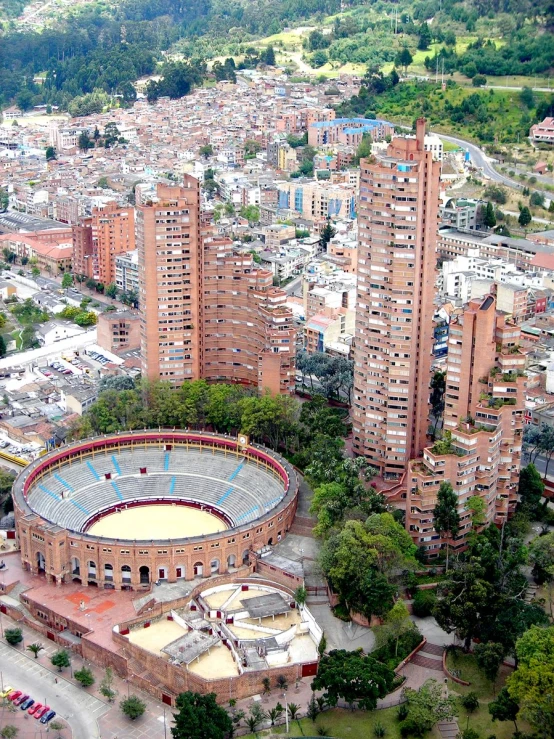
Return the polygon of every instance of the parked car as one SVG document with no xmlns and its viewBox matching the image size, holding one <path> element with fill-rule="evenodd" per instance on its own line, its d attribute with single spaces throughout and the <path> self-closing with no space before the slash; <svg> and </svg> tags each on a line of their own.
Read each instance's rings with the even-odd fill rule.
<svg viewBox="0 0 554 739">
<path fill-rule="evenodd" d="M 28 710 L 29 715 L 34 715 L 38 710 L 42 709 L 43 705 L 40 703 L 34 703 Z"/>
<path fill-rule="evenodd" d="M 40 709 L 36 711 L 34 715 L 35 719 L 39 720 L 40 719 L 44 716 L 51 710 L 49 706 L 42 705 Z"/>
<path fill-rule="evenodd" d="M 17 691 L 13 691 L 8 697 L 8 701 L 9 700 L 15 703 L 16 699 L 17 699 L 22 695 L 22 691 L 18 690 L 15 690 Z"/>
<path fill-rule="evenodd" d="M 28 697 L 24 702 L 20 704 L 21 711 L 25 711 L 33 705 L 35 701 L 30 697 Z"/>
<path fill-rule="evenodd" d="M 14 692 L 14 688 L 10 686 L 8 686 L 1 692 L 0 693 L 0 698 L 6 698 L 13 690 Z"/>
<path fill-rule="evenodd" d="M 51 710 L 43 716 L 40 720 L 41 723 L 44 724 L 48 723 L 51 720 L 56 716 L 56 712 L 52 710 Z"/>
<path fill-rule="evenodd" d="M 13 704 L 17 706 L 21 704 L 29 698 L 29 694 L 20 694 L 17 698 L 13 700 Z"/>
</svg>

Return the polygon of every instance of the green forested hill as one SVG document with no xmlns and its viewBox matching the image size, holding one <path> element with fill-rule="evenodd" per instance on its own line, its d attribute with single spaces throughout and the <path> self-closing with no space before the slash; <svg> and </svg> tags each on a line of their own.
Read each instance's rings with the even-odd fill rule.
<svg viewBox="0 0 554 739">
<path fill-rule="evenodd" d="M 340 0 L 122 0 L 114 4 L 99 0 L 69 12 L 39 32 L 11 30 L 7 23 L 0 35 L 0 107 L 16 102 L 24 109 L 43 102 L 66 109 L 77 96 L 121 94 L 125 100 L 132 98 L 129 82 L 154 71 L 163 51 L 177 47 L 190 57 L 193 66 L 212 54 L 244 55 L 253 39 L 275 34 L 290 25 L 311 25 L 326 31 L 309 37 L 306 50 L 318 62 L 377 64 L 393 63 L 399 49 L 407 47 L 432 71 L 439 63 L 446 73 L 456 71 L 468 76 L 512 74 L 548 75 L 554 62 L 554 45 L 551 24 L 554 17 L 554 0 L 438 0 L 350 2 L 340 17 Z M 4 0 L 3 4 L 13 16 L 26 0 Z"/>
</svg>

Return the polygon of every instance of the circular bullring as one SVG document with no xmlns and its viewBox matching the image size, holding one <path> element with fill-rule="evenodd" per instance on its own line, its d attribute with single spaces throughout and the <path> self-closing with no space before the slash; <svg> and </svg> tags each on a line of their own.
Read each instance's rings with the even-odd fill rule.
<svg viewBox="0 0 554 739">
<path fill-rule="evenodd" d="M 33 462 L 20 474 L 14 485 L 15 514 L 23 564 L 33 572 L 43 572 L 57 582 L 74 579 L 106 587 L 145 588 L 153 580 L 177 581 L 233 570 L 248 560 L 249 552 L 278 542 L 290 527 L 296 508 L 298 480 L 291 466 L 280 456 L 263 447 L 249 444 L 247 439 L 190 431 L 144 431 L 122 433 L 78 442 L 55 451 Z"/>
</svg>

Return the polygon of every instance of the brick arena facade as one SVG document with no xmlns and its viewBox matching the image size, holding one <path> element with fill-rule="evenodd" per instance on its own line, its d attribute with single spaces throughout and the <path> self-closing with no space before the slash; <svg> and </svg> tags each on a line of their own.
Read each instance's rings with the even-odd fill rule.
<svg viewBox="0 0 554 739">
<path fill-rule="evenodd" d="M 19 474 L 13 487 L 16 525 L 23 567 L 34 574 L 44 573 L 48 581 L 57 584 L 76 582 L 101 588 L 149 591 L 153 582 L 163 580 L 171 583 L 235 571 L 249 561 L 250 553 L 278 542 L 290 528 L 297 507 L 298 479 L 292 467 L 280 456 L 263 447 L 251 444 L 243 437 L 235 438 L 203 432 L 151 430 L 138 432 L 127 432 L 78 442 L 55 451 L 35 461 Z M 179 539 L 137 540 L 124 531 L 118 539 L 95 536 L 87 532 L 92 520 L 132 506 L 185 505 L 210 512 L 228 524 L 228 529 L 215 533 Z"/>
</svg>

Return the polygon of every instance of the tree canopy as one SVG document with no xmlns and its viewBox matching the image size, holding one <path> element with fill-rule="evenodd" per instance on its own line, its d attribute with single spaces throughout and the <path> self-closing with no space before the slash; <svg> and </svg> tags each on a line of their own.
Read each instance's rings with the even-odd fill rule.
<svg viewBox="0 0 554 739">
<path fill-rule="evenodd" d="M 320 555 L 320 564 L 331 586 L 348 610 L 353 609 L 369 618 L 373 615 L 383 616 L 393 608 L 393 597 L 398 587 L 397 583 L 405 570 L 416 566 L 414 557 L 415 547 L 409 535 L 390 513 L 371 514 L 364 523 L 358 520 L 348 520 L 339 532 L 330 536 L 323 545 Z"/>
<path fill-rule="evenodd" d="M 359 709 L 374 710 L 378 699 L 384 697 L 392 688 L 395 673 L 390 669 L 369 656 L 364 655 L 361 651 L 332 650 L 329 654 L 321 656 L 316 677 L 312 683 L 312 690 L 324 690 L 324 696 L 329 705 L 336 706 L 340 698 L 352 706 L 356 705 Z"/>
<path fill-rule="evenodd" d="M 215 692 L 204 695 L 191 692 L 185 692 L 178 695 L 176 702 L 177 711 L 174 715 L 175 726 L 171 728 L 173 739 L 204 739 L 208 737 L 212 739 L 224 739 L 231 732 L 233 725 L 231 719 L 225 710 L 217 704 Z"/>
<path fill-rule="evenodd" d="M 527 560 L 527 550 L 518 532 L 507 524 L 502 532 L 492 525 L 482 532 L 471 537 L 467 551 L 454 562 L 447 579 L 439 585 L 439 597 L 434 611 L 438 624 L 450 634 L 453 630 L 464 642 L 465 650 L 469 649 L 472 638 L 478 637 L 484 643 L 493 642 L 503 645 L 504 655 L 514 651 L 516 640 L 533 624 L 544 624 L 548 620 L 540 605 L 525 603 L 528 582 L 521 569 Z"/>
<path fill-rule="evenodd" d="M 539 737 L 550 739 L 554 736 L 554 626 L 544 628 L 533 626 L 520 637 L 516 644 L 517 668 L 507 681 L 509 695 L 520 705 L 521 714 L 531 725 Z"/>
</svg>

